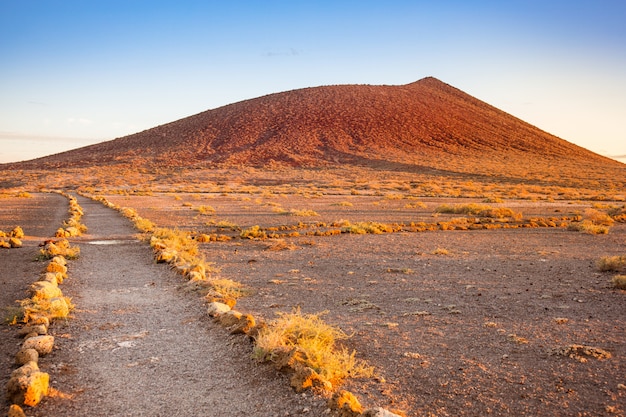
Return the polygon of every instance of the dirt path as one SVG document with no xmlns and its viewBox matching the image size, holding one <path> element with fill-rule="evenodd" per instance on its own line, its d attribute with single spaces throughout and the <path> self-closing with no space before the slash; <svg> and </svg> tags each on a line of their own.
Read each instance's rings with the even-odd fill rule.
<svg viewBox="0 0 626 417">
<path fill-rule="evenodd" d="M 57 339 L 55 352 L 43 360 L 41 367 L 51 375 L 51 385 L 65 395 L 45 399 L 37 408 L 26 411 L 31 416 L 65 415 L 69 416 L 279 416 L 306 414 L 321 415 L 327 410 L 323 400 L 293 393 L 284 377 L 269 367 L 255 364 L 250 358 L 251 346 L 243 337 L 230 336 L 220 327 L 213 324 L 204 313 L 202 302 L 177 290 L 182 279 L 165 266 L 155 264 L 149 247 L 134 238 L 135 232 L 127 221 L 114 211 L 84 198 L 78 199 L 85 212 L 83 221 L 89 229 L 89 234 L 80 239 L 81 257 L 70 265 L 69 278 L 63 285 L 64 294 L 71 297 L 76 307 L 73 319 L 53 327 Z"/>
</svg>

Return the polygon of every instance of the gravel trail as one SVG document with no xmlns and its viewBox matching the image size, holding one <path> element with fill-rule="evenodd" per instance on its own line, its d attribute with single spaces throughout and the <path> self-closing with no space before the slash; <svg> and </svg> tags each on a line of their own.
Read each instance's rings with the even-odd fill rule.
<svg viewBox="0 0 626 417">
<path fill-rule="evenodd" d="M 149 247 L 135 239 L 135 232 L 128 221 L 114 211 L 88 199 L 78 197 L 85 212 L 83 221 L 89 229 L 88 234 L 75 241 L 81 248 L 80 258 L 69 265 L 69 278 L 62 286 L 65 295 L 71 297 L 76 306 L 73 319 L 53 326 L 52 333 L 56 335 L 56 351 L 42 360 L 41 367 L 51 375 L 51 385 L 60 392 L 26 413 L 33 416 L 278 416 L 306 414 L 319 416 L 326 412 L 324 400 L 307 395 L 297 395 L 291 389 L 285 377 L 269 366 L 255 364 L 250 357 L 251 345 L 244 337 L 230 335 L 206 316 L 202 302 L 196 295 L 185 294 L 178 288 L 183 280 L 166 266 L 155 264 Z"/>
</svg>

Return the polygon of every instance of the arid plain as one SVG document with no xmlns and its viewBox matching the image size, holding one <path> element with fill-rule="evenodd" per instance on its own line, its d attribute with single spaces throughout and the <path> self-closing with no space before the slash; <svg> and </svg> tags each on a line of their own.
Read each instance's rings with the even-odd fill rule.
<svg viewBox="0 0 626 417">
<path fill-rule="evenodd" d="M 560 415 L 574 416 L 625 415 L 626 294 L 613 279 L 623 274 L 626 245 L 626 166 L 560 140 L 432 78 L 405 87 L 334 87 L 300 90 L 238 103 L 111 142 L 35 161 L 3 167 L 4 200 L 19 208 L 18 193 L 61 189 L 109 203 L 122 213 L 135 215 L 157 227 L 175 231 L 199 246 L 201 258 L 210 266 L 210 280 L 222 279 L 239 283 L 237 309 L 269 322 L 284 313 L 316 314 L 348 336 L 338 343 L 375 368 L 371 377 L 346 378 L 339 387 L 354 393 L 365 407 L 380 406 L 405 416 Z M 203 300 L 202 286 L 192 292 L 181 276 L 181 295 Z M 7 210 L 0 222 L 0 227 L 12 228 L 15 215 Z M 619 260 L 608 268 L 607 259 Z"/>
</svg>

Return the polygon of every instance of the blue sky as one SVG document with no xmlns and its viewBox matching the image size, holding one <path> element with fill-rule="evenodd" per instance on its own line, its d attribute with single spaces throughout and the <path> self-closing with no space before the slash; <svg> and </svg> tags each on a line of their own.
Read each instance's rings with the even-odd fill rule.
<svg viewBox="0 0 626 417">
<path fill-rule="evenodd" d="M 328 84 L 406 84 L 431 75 L 564 139 L 601 154 L 626 157 L 626 0 L 398 1 L 270 1 L 55 0 L 0 0 L 0 163 L 28 159 L 127 135 L 216 107 L 275 92 Z"/>
</svg>

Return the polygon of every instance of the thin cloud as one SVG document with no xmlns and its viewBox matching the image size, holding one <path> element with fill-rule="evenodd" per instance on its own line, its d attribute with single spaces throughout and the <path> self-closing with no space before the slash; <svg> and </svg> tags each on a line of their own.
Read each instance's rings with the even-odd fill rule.
<svg viewBox="0 0 626 417">
<path fill-rule="evenodd" d="M 300 51 L 297 50 L 293 48 L 291 48 L 287 51 L 279 52 L 270 51 L 263 54 L 263 56 L 269 57 L 282 56 L 296 56 L 300 54 Z"/>
<path fill-rule="evenodd" d="M 94 138 L 76 137 L 63 136 L 41 135 L 24 133 L 20 132 L 0 131 L 0 140 L 34 141 L 39 142 L 54 143 L 63 142 L 73 143 L 80 142 L 93 142 L 99 140 Z"/>
<path fill-rule="evenodd" d="M 68 124 L 72 125 L 76 124 L 85 125 L 90 125 L 94 122 L 92 120 L 84 118 L 80 118 L 70 117 L 66 120 Z"/>
</svg>

